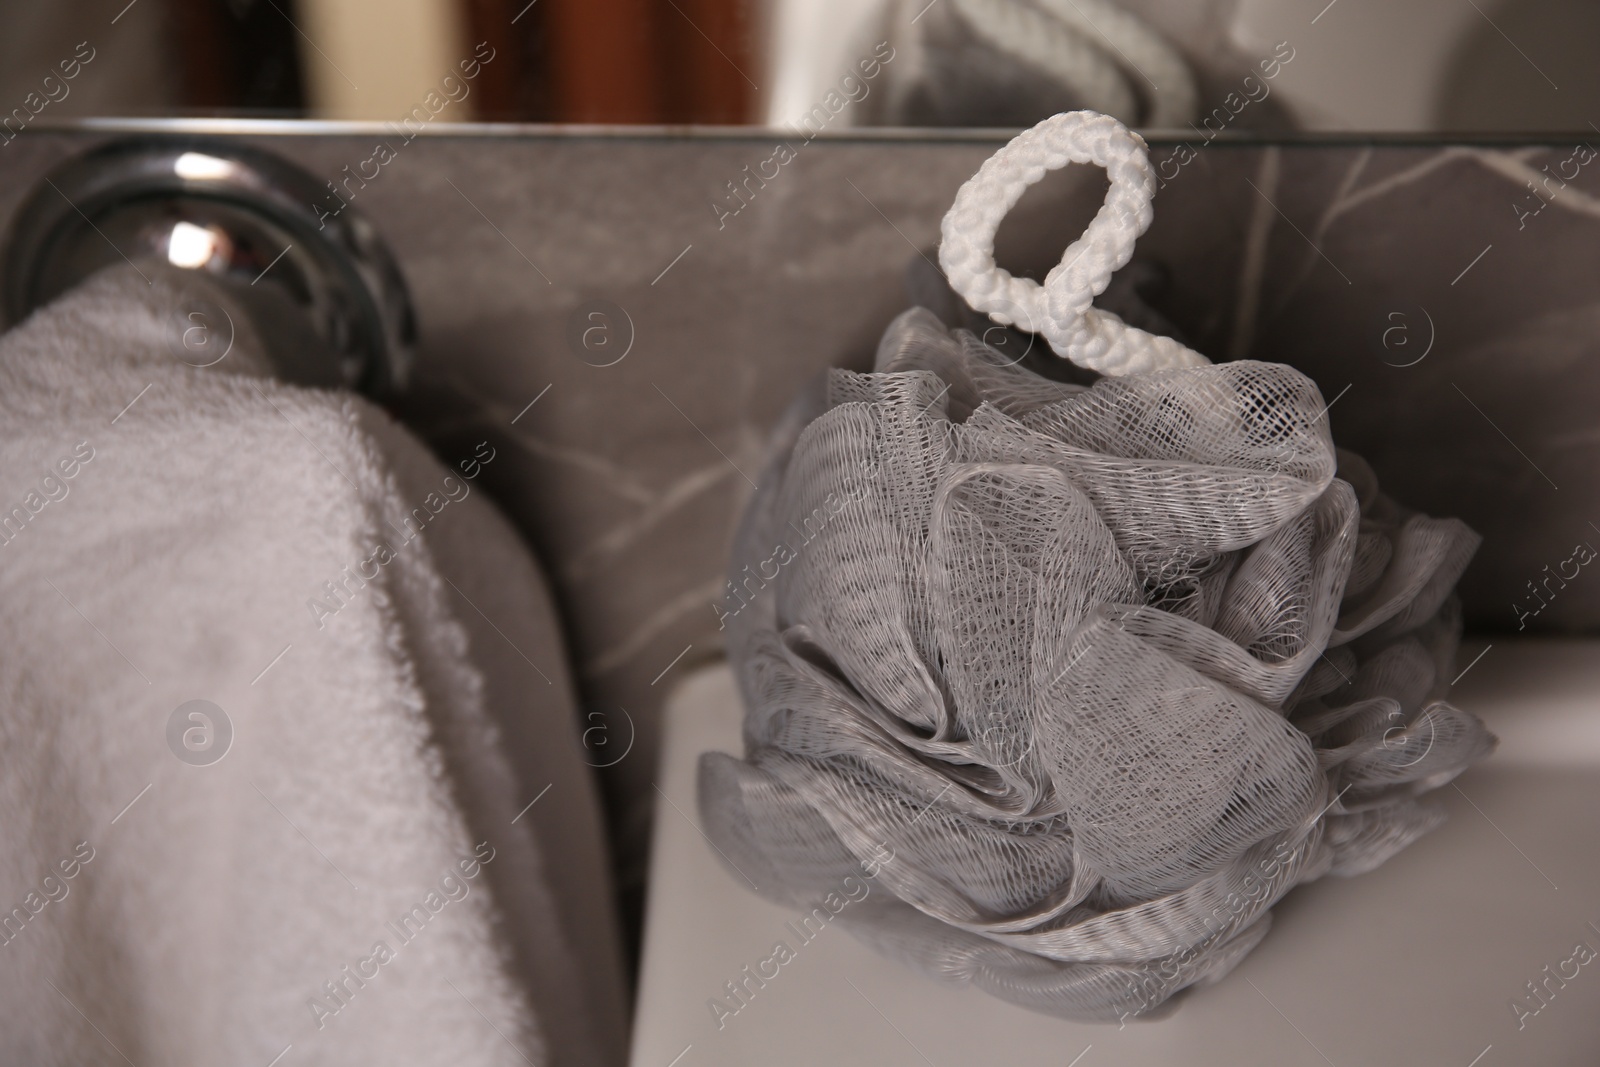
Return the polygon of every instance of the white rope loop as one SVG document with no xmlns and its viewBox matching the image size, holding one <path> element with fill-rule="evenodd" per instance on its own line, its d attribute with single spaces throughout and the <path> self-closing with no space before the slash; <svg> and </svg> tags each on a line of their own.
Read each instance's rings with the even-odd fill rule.
<svg viewBox="0 0 1600 1067">
<path fill-rule="evenodd" d="M 1083 111 L 1057 114 L 1022 133 L 990 157 L 961 188 L 943 221 L 939 260 L 951 287 L 973 307 L 999 323 L 1043 335 L 1057 354 L 1085 368 L 1113 376 L 1209 363 L 1204 356 L 1173 340 L 1127 326 L 1116 315 L 1091 307 L 1114 273 L 1130 260 L 1135 242 L 1150 225 L 1155 184 L 1143 139 L 1109 116 Z M 1092 163 L 1106 169 L 1111 184 L 1102 207 L 1081 236 L 1066 249 L 1061 263 L 1048 274 L 1044 285 L 1015 277 L 994 262 L 994 239 L 1000 222 L 1026 191 L 1046 173 L 1071 163 Z"/>
</svg>

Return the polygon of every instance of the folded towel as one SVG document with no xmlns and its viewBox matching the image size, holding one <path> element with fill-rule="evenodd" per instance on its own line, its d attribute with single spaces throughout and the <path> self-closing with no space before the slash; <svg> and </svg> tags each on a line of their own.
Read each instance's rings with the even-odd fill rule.
<svg viewBox="0 0 1600 1067">
<path fill-rule="evenodd" d="M 350 395 L 275 382 L 247 313 L 219 282 L 149 265 L 104 271 L 0 339 L 0 980 L 0 1062 L 11 1064 L 617 1064 L 627 1036 L 620 954 L 594 786 L 587 773 L 554 616 L 534 562 L 474 481 L 486 464 L 516 462 L 487 443 L 443 466 L 377 408 Z"/>
</svg>

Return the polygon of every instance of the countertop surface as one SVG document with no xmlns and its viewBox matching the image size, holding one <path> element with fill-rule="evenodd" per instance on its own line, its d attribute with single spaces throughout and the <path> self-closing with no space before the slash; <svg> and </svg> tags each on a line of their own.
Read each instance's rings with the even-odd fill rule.
<svg viewBox="0 0 1600 1067">
<path fill-rule="evenodd" d="M 729 669 L 716 664 L 687 677 L 668 702 L 632 1063 L 636 1067 L 817 1064 L 952 1065 L 1003 1063 L 1027 1067 L 1262 1064 L 1314 1067 L 1389 1064 L 1471 1067 L 1588 1065 L 1600 1062 L 1600 794 L 1600 642 L 1498 638 L 1465 644 L 1458 662 L 1467 665 L 1451 701 L 1480 715 L 1502 741 L 1491 759 L 1432 795 L 1449 812 L 1448 822 L 1373 873 L 1353 879 L 1328 878 L 1293 891 L 1274 910 L 1273 928 L 1262 944 L 1219 984 L 1191 992 L 1168 1019 L 1113 1025 L 1076 1024 L 1028 1012 L 970 989 L 946 986 L 879 956 L 840 930 L 826 928 L 801 945 L 785 926 L 799 911 L 765 902 L 721 862 L 699 829 L 694 799 L 695 764 L 702 750 L 739 751 L 740 702 Z M 794 957 L 735 1014 L 718 1016 L 708 1005 L 743 968 L 768 958 L 780 939 L 795 948 Z M 1577 976 L 1548 982 L 1547 1001 L 1535 1015 L 1513 1009 L 1513 1001 L 1531 1004 L 1526 983 L 1546 980 L 1545 967 Z"/>
</svg>

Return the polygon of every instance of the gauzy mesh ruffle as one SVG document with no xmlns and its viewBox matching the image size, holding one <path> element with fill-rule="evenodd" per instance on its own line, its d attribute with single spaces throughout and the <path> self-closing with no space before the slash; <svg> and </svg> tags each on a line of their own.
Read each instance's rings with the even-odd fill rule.
<svg viewBox="0 0 1600 1067">
<path fill-rule="evenodd" d="M 1381 494 L 1367 464 L 1332 445 L 1324 402 L 1313 382 L 1284 365 L 1245 361 L 1105 378 L 1088 387 L 1048 381 L 918 308 L 888 327 L 871 374 L 831 371 L 826 396 L 780 451 L 743 521 L 721 617 L 746 706 L 743 760 L 712 752 L 701 757 L 698 797 L 705 829 L 725 857 L 770 898 L 806 908 L 854 874 L 882 889 L 837 917 L 862 940 L 939 978 L 970 983 L 1030 1009 L 1084 1021 L 1148 1015 L 1179 990 L 1224 974 L 1266 934 L 1272 904 L 1298 882 L 1370 871 L 1441 820 L 1417 799 L 1488 753 L 1495 742 L 1476 718 L 1445 701 L 1460 628 L 1453 588 L 1479 541 L 1462 522 L 1411 513 Z"/>
</svg>

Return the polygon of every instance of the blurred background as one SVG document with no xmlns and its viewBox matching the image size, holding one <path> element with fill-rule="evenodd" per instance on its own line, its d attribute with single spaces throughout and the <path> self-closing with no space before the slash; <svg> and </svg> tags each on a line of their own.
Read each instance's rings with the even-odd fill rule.
<svg viewBox="0 0 1600 1067">
<path fill-rule="evenodd" d="M 1146 128 L 1449 133 L 1587 130 L 1600 119 L 1600 4 L 1586 0 L 844 0 L 4 0 L 0 7 L 0 101 L 7 135 L 33 123 L 96 116 L 242 116 L 373 121 L 671 124 L 1017 127 L 1067 107 L 1092 106 Z M 69 63 L 94 67 L 94 78 L 66 77 Z M 1198 101 L 1225 103 L 1206 112 Z"/>
</svg>

